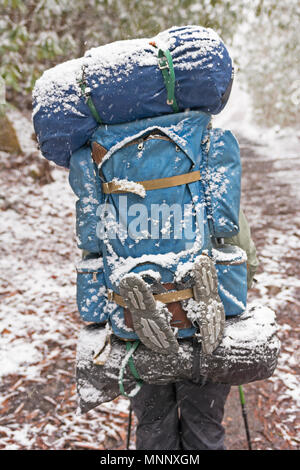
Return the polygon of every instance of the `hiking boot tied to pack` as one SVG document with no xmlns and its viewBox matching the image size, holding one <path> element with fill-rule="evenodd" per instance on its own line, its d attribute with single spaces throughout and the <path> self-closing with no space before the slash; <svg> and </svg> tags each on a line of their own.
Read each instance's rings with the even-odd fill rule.
<svg viewBox="0 0 300 470">
<path fill-rule="evenodd" d="M 170 314 L 165 305 L 160 302 L 155 300 L 150 287 L 139 275 L 132 273 L 123 277 L 120 283 L 120 292 L 124 299 L 125 303 L 131 314 L 135 331 L 144 345 L 157 352 L 165 354 L 176 353 L 179 347 L 178 343 L 170 325 Z"/>
<path fill-rule="evenodd" d="M 149 285 L 139 274 L 131 273 L 124 276 L 120 282 L 120 293 L 131 314 L 134 330 L 143 344 L 152 350 L 164 354 L 177 353 L 179 348 L 174 329 L 170 323 L 172 316 L 164 303 L 156 300 Z M 203 354 L 211 354 L 221 342 L 225 323 L 225 314 L 223 305 L 219 297 L 217 275 L 214 263 L 208 256 L 200 255 L 190 274 L 194 283 L 192 291 L 195 304 L 192 312 L 186 313 L 193 325 L 198 327 L 198 331 L 195 335 L 201 343 Z"/>
<path fill-rule="evenodd" d="M 225 323 L 225 313 L 223 304 L 218 293 L 218 281 L 216 269 L 213 261 L 207 256 L 202 255 L 197 259 L 199 260 L 194 266 L 192 274 L 194 278 L 195 282 L 193 289 L 194 297 L 200 308 L 194 315 L 190 313 L 189 317 L 199 328 L 199 333 L 194 334 L 201 342 L 203 354 L 211 354 L 221 342 L 223 335 Z"/>
</svg>

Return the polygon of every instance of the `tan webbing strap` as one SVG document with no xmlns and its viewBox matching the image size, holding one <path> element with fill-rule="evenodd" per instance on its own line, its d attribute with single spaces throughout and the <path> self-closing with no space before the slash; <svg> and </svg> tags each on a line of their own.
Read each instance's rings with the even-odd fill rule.
<svg viewBox="0 0 300 470">
<path fill-rule="evenodd" d="M 191 298 L 195 297 L 194 296 L 192 288 L 186 288 L 188 289 L 183 289 L 178 291 L 168 292 L 154 295 L 155 300 L 160 301 L 167 304 L 170 303 L 185 300 Z"/>
<path fill-rule="evenodd" d="M 146 191 L 158 189 L 168 188 L 190 183 L 195 182 L 201 179 L 201 175 L 199 170 L 188 173 L 169 177 L 157 179 L 141 181 L 134 182 L 141 185 L 142 185 Z M 102 183 L 102 189 L 105 194 L 119 193 L 124 192 L 136 192 L 130 189 L 130 184 L 127 189 L 125 184 L 126 180 L 125 179 L 124 183 L 116 181 L 106 182 L 108 183 Z M 128 183 L 132 183 L 129 180 Z"/>
<path fill-rule="evenodd" d="M 157 294 L 154 295 L 155 300 L 167 304 L 188 299 L 194 297 L 192 288 L 188 288 L 182 290 Z M 109 290 L 108 293 L 108 300 L 116 303 L 126 309 L 126 305 L 123 299 L 123 297 L 113 291 Z"/>
</svg>

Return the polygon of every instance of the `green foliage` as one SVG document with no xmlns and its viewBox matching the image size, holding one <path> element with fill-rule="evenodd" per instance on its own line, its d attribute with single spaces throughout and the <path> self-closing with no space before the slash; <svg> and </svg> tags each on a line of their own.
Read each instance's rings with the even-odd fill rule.
<svg viewBox="0 0 300 470">
<path fill-rule="evenodd" d="M 241 71 L 247 81 L 249 90 L 252 96 L 254 105 L 256 107 L 258 120 L 268 125 L 276 124 L 282 126 L 299 125 L 300 81 L 300 44 L 299 40 L 300 20 L 300 5 L 298 0 L 292 0 L 279 2 L 275 0 L 260 0 L 257 5 L 256 16 L 248 21 L 248 30 L 243 39 L 243 45 L 245 52 L 241 65 Z"/>
<path fill-rule="evenodd" d="M 212 27 L 218 31 L 224 39 L 230 39 L 234 31 L 233 24 L 237 21 L 238 12 L 241 12 L 242 0 L 225 2 L 214 0 L 204 0 L 199 4 L 191 0 L 166 0 L 162 2 L 155 0 L 29 0 L 25 2 L 20 0 L 2 0 L 0 27 L 0 75 L 5 79 L 7 89 L 15 101 L 21 95 L 29 94 L 36 80 L 45 69 L 71 58 L 82 56 L 86 49 L 117 40 L 137 37 L 152 36 L 160 31 L 172 26 L 192 23 Z"/>
<path fill-rule="evenodd" d="M 299 67 L 300 47 L 298 37 L 299 33 L 300 6 L 298 0 L 201 0 L 164 0 L 163 2 L 155 0 L 2 0 L 0 8 L 0 74 L 5 80 L 10 101 L 20 104 L 31 102 L 31 90 L 36 80 L 45 69 L 69 59 L 82 56 L 87 49 L 117 40 L 139 37 L 150 37 L 167 28 L 175 25 L 198 24 L 215 29 L 227 44 L 232 44 L 236 55 L 235 60 L 248 84 L 261 118 L 267 123 L 291 124 L 295 121 L 300 100 L 299 93 Z"/>
</svg>

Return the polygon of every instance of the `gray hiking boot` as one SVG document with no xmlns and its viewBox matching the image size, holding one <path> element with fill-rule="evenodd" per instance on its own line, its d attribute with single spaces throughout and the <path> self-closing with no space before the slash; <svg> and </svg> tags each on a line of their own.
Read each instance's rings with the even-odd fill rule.
<svg viewBox="0 0 300 470">
<path fill-rule="evenodd" d="M 121 297 L 122 296 L 127 307 L 130 311 L 132 318 L 134 329 L 143 344 L 152 350 L 164 354 L 169 354 L 178 352 L 179 346 L 170 324 L 170 313 L 164 304 L 156 301 L 152 293 L 150 285 L 145 282 L 138 274 L 131 273 L 124 276 L 120 282 L 119 288 Z"/>
<path fill-rule="evenodd" d="M 193 287 L 194 297 L 199 304 L 199 313 L 192 320 L 198 325 L 199 329 L 198 339 L 201 341 L 203 354 L 211 354 L 221 342 L 223 335 L 225 323 L 225 313 L 223 305 L 218 293 L 218 281 L 216 269 L 213 261 L 207 256 L 201 255 L 198 259 L 193 268 L 192 274 L 195 283 Z"/>
</svg>

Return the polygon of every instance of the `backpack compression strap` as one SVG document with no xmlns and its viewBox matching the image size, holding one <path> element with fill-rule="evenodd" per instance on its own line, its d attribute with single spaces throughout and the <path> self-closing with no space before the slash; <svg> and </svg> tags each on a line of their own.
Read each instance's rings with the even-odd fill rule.
<svg viewBox="0 0 300 470">
<path fill-rule="evenodd" d="M 104 183 L 102 183 L 102 187 L 103 193 L 108 194 L 122 193 L 126 192 L 133 193 L 140 195 L 141 193 L 138 188 L 137 188 L 127 183 L 135 183 L 142 186 L 145 191 L 167 188 L 178 186 L 190 183 L 195 182 L 201 179 L 200 170 L 195 171 L 170 177 L 161 178 L 157 179 L 141 181 L 133 182 L 126 180 L 113 181 Z"/>
<path fill-rule="evenodd" d="M 175 75 L 172 58 L 171 54 L 169 50 L 165 50 L 159 49 L 158 52 L 158 56 L 159 60 L 158 65 L 162 73 L 167 92 L 167 104 L 172 106 L 173 110 L 175 113 L 179 111 L 175 96 Z"/>
<path fill-rule="evenodd" d="M 158 66 L 162 73 L 163 78 L 167 92 L 167 104 L 173 107 L 173 112 L 179 112 L 179 108 L 175 96 L 175 73 L 171 54 L 169 50 L 158 49 Z M 157 48 L 155 41 L 148 42 L 153 47 Z"/>
<path fill-rule="evenodd" d="M 138 340 L 133 343 L 128 341 L 126 344 L 126 354 L 122 361 L 119 374 L 119 380 L 118 378 L 120 393 L 127 398 L 131 398 L 135 396 L 143 385 L 143 381 L 140 377 L 135 367 L 133 360 L 133 355 L 140 343 L 140 341 Z M 136 381 L 136 386 L 128 395 L 125 391 L 124 386 L 124 373 L 128 363 L 130 370 Z"/>
<path fill-rule="evenodd" d="M 175 302 L 189 299 L 190 298 L 194 298 L 193 288 L 187 288 L 181 290 L 162 293 L 158 294 L 154 294 L 154 299 L 161 302 L 166 304 Z M 122 296 L 111 290 L 108 290 L 108 300 L 116 303 L 126 309 L 126 305 Z"/>
</svg>

